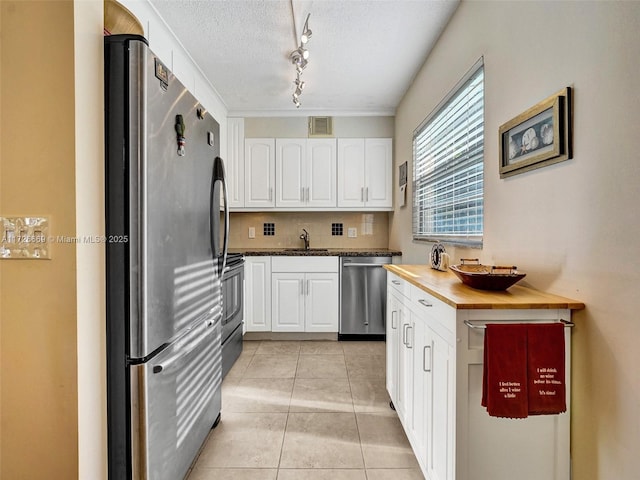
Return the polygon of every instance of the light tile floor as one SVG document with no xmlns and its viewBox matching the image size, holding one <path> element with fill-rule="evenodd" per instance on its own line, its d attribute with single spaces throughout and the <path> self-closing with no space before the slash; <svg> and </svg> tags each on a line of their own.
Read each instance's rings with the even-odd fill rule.
<svg viewBox="0 0 640 480">
<path fill-rule="evenodd" d="M 221 423 L 211 432 L 187 480 L 422 480 L 423 476 L 395 412 L 389 408 L 389 399 L 385 386 L 385 342 L 277 341 L 246 341 L 242 354 L 223 382 Z"/>
</svg>

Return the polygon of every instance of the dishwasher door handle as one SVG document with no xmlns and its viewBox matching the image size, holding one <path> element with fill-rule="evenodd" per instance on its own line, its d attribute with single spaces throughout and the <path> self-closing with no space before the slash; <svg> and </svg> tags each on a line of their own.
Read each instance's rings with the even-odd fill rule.
<svg viewBox="0 0 640 480">
<path fill-rule="evenodd" d="M 358 263 L 345 263 L 344 262 L 343 267 L 366 267 L 371 268 L 378 267 L 382 267 L 387 264 L 378 264 Z"/>
</svg>

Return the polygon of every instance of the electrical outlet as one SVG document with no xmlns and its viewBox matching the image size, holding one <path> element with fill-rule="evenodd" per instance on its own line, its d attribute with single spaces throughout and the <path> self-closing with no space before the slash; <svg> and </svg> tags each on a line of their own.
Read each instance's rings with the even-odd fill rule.
<svg viewBox="0 0 640 480">
<path fill-rule="evenodd" d="M 253 239 L 255 238 L 255 227 L 249 227 L 248 230 L 248 238 Z"/>
<path fill-rule="evenodd" d="M 357 236 L 357 228 L 353 227 L 352 228 L 348 228 L 348 237 L 351 238 L 356 238 Z"/>
</svg>

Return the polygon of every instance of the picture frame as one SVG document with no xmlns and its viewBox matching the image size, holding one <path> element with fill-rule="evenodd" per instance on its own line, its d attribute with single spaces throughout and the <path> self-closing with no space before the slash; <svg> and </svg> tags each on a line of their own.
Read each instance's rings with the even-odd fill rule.
<svg viewBox="0 0 640 480">
<path fill-rule="evenodd" d="M 500 178 L 504 178 L 567 160 L 572 158 L 572 87 L 567 87 L 537 104 L 499 127 L 499 166 Z"/>
</svg>

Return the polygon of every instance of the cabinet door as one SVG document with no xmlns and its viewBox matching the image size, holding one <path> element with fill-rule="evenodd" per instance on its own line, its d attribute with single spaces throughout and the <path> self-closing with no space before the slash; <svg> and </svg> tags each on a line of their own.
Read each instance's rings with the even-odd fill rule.
<svg viewBox="0 0 640 480">
<path fill-rule="evenodd" d="M 336 190 L 336 185 L 337 181 L 336 174 L 336 139 L 309 139 L 307 142 L 307 168 L 305 194 L 306 206 L 311 207 L 336 207 L 337 203 Z"/>
<path fill-rule="evenodd" d="M 244 158 L 245 152 L 244 143 L 244 118 L 227 118 L 227 155 L 225 163 L 225 169 L 228 192 L 229 206 L 232 208 L 239 208 L 244 207 L 244 186 L 245 181 L 244 170 Z"/>
<path fill-rule="evenodd" d="M 338 152 L 338 207 L 364 207 L 365 170 L 365 158 L 364 139 L 360 138 L 349 139 L 342 138 L 337 140 Z"/>
<path fill-rule="evenodd" d="M 245 257 L 245 319 L 246 331 L 271 331 L 271 302 L 272 298 L 271 291 L 271 257 Z"/>
<path fill-rule="evenodd" d="M 427 327 L 423 349 L 426 378 L 425 404 L 426 416 L 427 473 L 431 480 L 454 480 L 453 475 L 454 470 L 453 465 L 454 460 L 453 443 L 453 419 L 455 403 L 453 392 L 455 378 L 453 370 L 454 365 L 453 348 L 446 340 L 432 330 Z"/>
<path fill-rule="evenodd" d="M 414 363 L 413 348 L 411 344 L 411 337 L 414 326 L 407 307 L 401 306 L 399 310 L 400 316 L 398 366 L 398 400 L 396 405 L 396 409 L 409 437 L 410 431 L 409 423 L 413 415 L 413 373 Z"/>
<path fill-rule="evenodd" d="M 431 335 L 423 319 L 412 313 L 414 319 L 413 344 L 413 354 L 414 368 L 412 373 L 413 383 L 413 408 L 412 417 L 408 424 L 410 431 L 408 435 L 411 439 L 412 446 L 417 459 L 422 469 L 426 472 L 428 441 L 429 437 L 428 432 L 429 426 L 427 412 L 431 405 L 427 397 L 432 392 L 427 383 L 431 381 Z"/>
<path fill-rule="evenodd" d="M 386 340 L 386 388 L 393 403 L 397 404 L 398 392 L 397 394 L 399 372 L 398 367 L 398 354 L 400 346 L 399 334 L 400 326 L 400 315 L 401 303 L 393 293 L 393 289 L 389 288 L 387 292 L 387 299 Z"/>
<path fill-rule="evenodd" d="M 338 314 L 339 310 L 338 305 L 339 292 L 338 287 L 338 273 L 307 273 L 305 276 L 305 332 L 338 332 Z"/>
<path fill-rule="evenodd" d="M 245 139 L 245 207 L 273 207 L 275 203 L 274 191 L 275 181 L 275 143 L 274 139 L 254 139 Z"/>
<path fill-rule="evenodd" d="M 365 140 L 364 154 L 365 164 L 365 187 L 364 198 L 366 207 L 392 207 L 392 140 L 388 138 L 371 138 Z"/>
<path fill-rule="evenodd" d="M 272 331 L 289 332 L 301 332 L 305 330 L 304 314 L 305 316 L 304 298 L 305 278 L 304 274 L 298 273 L 272 273 Z"/>
<path fill-rule="evenodd" d="M 306 143 L 306 139 L 275 139 L 276 151 L 276 207 L 301 207 L 305 205 L 306 199 L 306 182 L 307 172 L 306 166 L 307 160 Z"/>
</svg>

